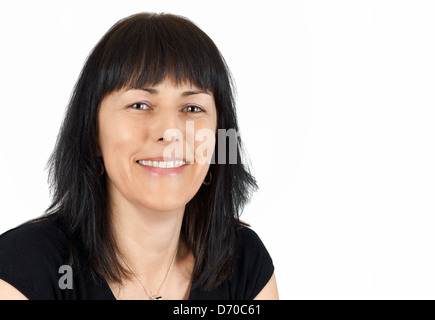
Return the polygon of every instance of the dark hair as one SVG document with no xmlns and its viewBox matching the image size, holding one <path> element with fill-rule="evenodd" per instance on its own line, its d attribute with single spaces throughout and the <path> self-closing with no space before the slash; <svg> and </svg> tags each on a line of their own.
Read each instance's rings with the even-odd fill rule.
<svg viewBox="0 0 435 320">
<path fill-rule="evenodd" d="M 61 223 L 71 242 L 71 252 L 74 263 L 78 262 L 90 268 L 94 275 L 119 282 L 127 273 L 117 259 L 116 248 L 107 211 L 107 199 L 105 175 L 101 175 L 101 160 L 98 156 L 98 128 L 97 117 L 101 101 L 108 94 L 123 87 L 136 88 L 157 84 L 170 75 L 176 83 L 186 81 L 213 93 L 217 111 L 217 128 L 238 130 L 232 82 L 228 67 L 214 43 L 207 35 L 188 19 L 170 14 L 157 14 L 141 13 L 120 20 L 102 38 L 88 57 L 74 89 L 55 147 L 49 161 L 49 180 L 53 197 L 52 202 L 45 215 Z M 249 199 L 252 191 L 257 188 L 256 182 L 241 158 L 242 142 L 237 135 L 237 164 L 227 164 L 215 163 L 210 165 L 212 180 L 210 185 L 202 185 L 197 193 L 186 206 L 182 226 L 181 235 L 194 255 L 193 285 L 206 290 L 212 289 L 230 277 L 236 257 L 237 229 L 242 224 L 239 219 L 240 212 Z M 218 152 L 216 142 L 215 155 Z"/>
</svg>

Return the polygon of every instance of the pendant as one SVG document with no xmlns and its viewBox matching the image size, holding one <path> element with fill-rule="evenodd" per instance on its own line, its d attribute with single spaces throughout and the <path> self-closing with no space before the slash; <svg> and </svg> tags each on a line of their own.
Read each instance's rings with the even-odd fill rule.
<svg viewBox="0 0 435 320">
<path fill-rule="evenodd" d="M 152 296 L 151 299 L 154 300 L 163 300 L 162 296 Z"/>
</svg>

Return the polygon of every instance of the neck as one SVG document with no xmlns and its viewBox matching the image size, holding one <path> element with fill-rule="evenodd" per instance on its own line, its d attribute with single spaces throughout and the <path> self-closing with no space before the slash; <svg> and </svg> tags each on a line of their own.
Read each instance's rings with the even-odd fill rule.
<svg viewBox="0 0 435 320">
<path fill-rule="evenodd" d="M 142 206 L 132 204 L 122 197 L 112 195 L 109 208 L 110 210 L 111 224 L 117 247 L 121 255 L 139 277 L 151 288 L 158 286 L 164 277 L 173 259 L 179 245 L 181 226 L 185 207 L 169 211 L 159 211 L 151 210 Z"/>
</svg>

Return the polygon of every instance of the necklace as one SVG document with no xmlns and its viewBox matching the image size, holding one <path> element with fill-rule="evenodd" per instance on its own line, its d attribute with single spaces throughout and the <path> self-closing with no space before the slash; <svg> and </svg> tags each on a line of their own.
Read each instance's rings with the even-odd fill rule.
<svg viewBox="0 0 435 320">
<path fill-rule="evenodd" d="M 158 295 L 164 288 L 166 284 L 171 270 L 178 252 L 178 244 L 173 258 L 170 266 L 167 272 L 163 282 L 160 287 L 156 295 L 153 295 L 152 292 L 147 289 L 141 280 L 129 265 L 122 256 L 118 250 L 119 255 L 122 260 L 129 269 L 140 283 L 144 289 L 146 293 L 151 300 L 163 300 L 163 299 L 162 295 Z"/>
</svg>

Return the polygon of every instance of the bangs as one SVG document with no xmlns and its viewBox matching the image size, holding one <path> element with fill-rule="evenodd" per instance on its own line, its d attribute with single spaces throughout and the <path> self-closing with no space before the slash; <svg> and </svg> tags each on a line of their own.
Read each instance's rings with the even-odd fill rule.
<svg viewBox="0 0 435 320">
<path fill-rule="evenodd" d="M 144 14 L 135 15 L 121 21 L 114 25 L 103 38 L 97 47 L 99 52 L 98 56 L 99 72 L 98 77 L 102 96 L 120 88 L 137 89 L 156 85 L 168 77 L 177 85 L 181 83 L 189 83 L 203 90 L 211 91 L 214 95 L 224 80 L 228 78 L 227 69 L 217 48 L 211 39 L 195 25 L 184 18 L 172 15 Z"/>
<path fill-rule="evenodd" d="M 139 89 L 157 85 L 168 77 L 177 85 L 186 83 L 213 94 L 217 113 L 217 129 L 227 129 L 239 133 L 233 93 L 234 87 L 230 72 L 221 54 L 211 39 L 188 19 L 174 15 L 142 13 L 125 18 L 114 25 L 102 38 L 89 55 L 76 84 L 53 152 L 49 161 L 49 182 L 52 189 L 53 200 L 46 212 L 48 216 L 59 222 L 65 230 L 71 244 L 70 259 L 79 266 L 89 266 L 94 279 L 101 278 L 122 284 L 125 276 L 130 274 L 120 262 L 112 223 L 110 219 L 110 197 L 107 190 L 107 173 L 104 169 L 104 162 L 99 144 L 99 108 L 104 97 L 117 89 Z M 207 290 L 217 287 L 226 279 L 230 279 L 236 261 L 237 231 L 240 221 L 238 216 L 249 199 L 251 192 L 257 188 L 255 179 L 241 161 L 240 152 L 236 152 L 237 161 L 232 165 L 228 143 L 222 152 L 217 142 L 214 149 L 218 160 L 223 152 L 225 156 L 224 163 L 211 164 L 209 171 L 213 178 L 210 185 L 202 185 L 197 193 L 186 205 L 180 235 L 195 258 L 192 280 L 192 288 L 198 287 Z M 241 138 L 237 133 L 237 150 L 242 150 Z M 224 139 L 230 138 L 225 134 Z"/>
</svg>

